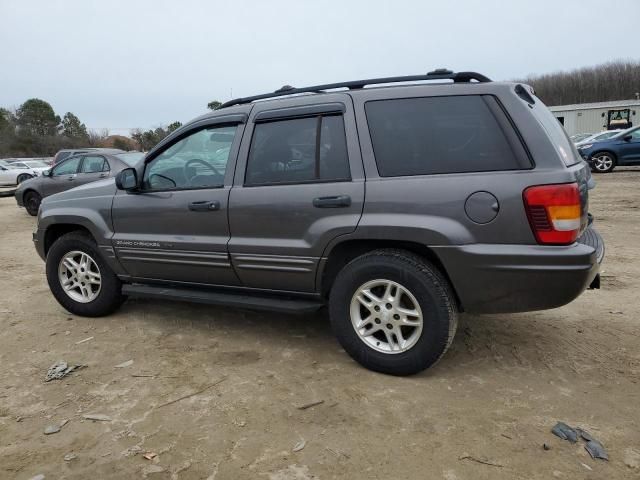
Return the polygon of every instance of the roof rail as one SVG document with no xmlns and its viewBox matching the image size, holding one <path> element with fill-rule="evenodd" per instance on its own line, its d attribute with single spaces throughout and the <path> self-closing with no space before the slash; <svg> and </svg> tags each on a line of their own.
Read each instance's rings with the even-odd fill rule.
<svg viewBox="0 0 640 480">
<path fill-rule="evenodd" d="M 269 93 L 247 97 L 233 99 L 222 104 L 219 108 L 223 108 L 231 106 L 249 103 L 258 100 L 303 93 L 321 93 L 327 90 L 346 88 L 352 90 L 361 89 L 369 85 L 417 81 L 450 79 L 457 83 L 470 83 L 474 80 L 480 83 L 492 82 L 489 78 L 477 72 L 454 72 L 448 69 L 440 68 L 422 75 L 416 75 L 378 78 L 334 83 L 300 88 L 296 88 L 289 85 L 284 86 L 272 93 Z"/>
</svg>

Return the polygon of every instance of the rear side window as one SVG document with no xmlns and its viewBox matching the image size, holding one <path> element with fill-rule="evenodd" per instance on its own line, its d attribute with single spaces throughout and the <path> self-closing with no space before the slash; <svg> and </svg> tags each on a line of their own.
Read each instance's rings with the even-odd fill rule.
<svg viewBox="0 0 640 480">
<path fill-rule="evenodd" d="M 245 178 L 245 186 L 339 181 L 349 180 L 350 176 L 343 117 L 338 115 L 281 120 L 256 124 L 252 139 Z"/>
<path fill-rule="evenodd" d="M 544 129 L 557 151 L 563 162 L 567 167 L 575 164 L 582 159 L 579 153 L 578 153 L 574 144 L 570 139 L 563 126 L 545 105 L 538 101 L 536 106 L 532 111 Z"/>
<path fill-rule="evenodd" d="M 522 160 L 515 154 L 501 126 L 493 112 L 500 109 L 493 97 L 473 96 L 449 96 L 371 101 L 364 104 L 379 175 L 385 177 L 507 170 L 530 168 L 530 162 Z M 494 109 L 490 108 L 488 102 L 493 102 Z"/>
<path fill-rule="evenodd" d="M 81 173 L 96 173 L 100 172 L 109 171 L 109 165 L 105 159 L 101 156 L 94 156 L 88 155 L 84 157 L 81 169 Z"/>
</svg>

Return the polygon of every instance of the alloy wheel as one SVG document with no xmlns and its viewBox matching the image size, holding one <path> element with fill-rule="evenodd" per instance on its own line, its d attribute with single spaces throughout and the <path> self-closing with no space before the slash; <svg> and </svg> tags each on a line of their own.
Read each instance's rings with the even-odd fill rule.
<svg viewBox="0 0 640 480">
<path fill-rule="evenodd" d="M 395 354 L 405 352 L 414 346 L 419 339 L 423 328 L 423 317 L 421 308 L 415 297 L 407 288 L 396 282 L 384 279 L 377 279 L 365 283 L 356 290 L 351 300 L 350 311 L 351 322 L 359 338 L 370 347 L 377 351 L 388 354 Z"/>
<path fill-rule="evenodd" d="M 58 270 L 58 277 L 60 284 L 67 295 L 76 302 L 83 303 L 88 303 L 94 300 L 100 292 L 101 286 L 101 276 L 99 268 L 97 264 L 92 257 L 81 251 L 76 250 L 69 252 L 62 257 L 59 263 Z"/>
</svg>

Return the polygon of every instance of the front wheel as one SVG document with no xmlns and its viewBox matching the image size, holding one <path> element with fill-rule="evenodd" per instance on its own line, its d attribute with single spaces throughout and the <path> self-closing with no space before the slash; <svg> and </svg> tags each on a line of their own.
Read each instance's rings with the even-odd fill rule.
<svg viewBox="0 0 640 480">
<path fill-rule="evenodd" d="M 438 269 L 424 259 L 408 251 L 385 249 L 371 252 L 355 259 L 343 268 L 332 286 L 329 304 L 332 327 L 340 343 L 350 356 L 367 368 L 379 372 L 396 375 L 409 375 L 417 373 L 435 364 L 447 350 L 453 339 L 457 325 L 458 309 L 450 286 Z"/>
<path fill-rule="evenodd" d="M 39 209 L 42 199 L 40 195 L 36 192 L 30 190 L 25 193 L 24 198 L 24 206 L 28 213 L 32 216 L 37 216 Z"/>
<path fill-rule="evenodd" d="M 616 160 L 614 156 L 610 153 L 606 152 L 597 152 L 592 157 L 592 171 L 595 173 L 607 173 L 612 172 L 616 165 Z"/>
<path fill-rule="evenodd" d="M 108 315 L 117 309 L 126 298 L 121 294 L 121 282 L 99 254 L 96 243 L 88 234 L 81 232 L 71 232 L 60 237 L 51 247 L 46 257 L 46 271 L 48 283 L 55 298 L 69 312 L 82 316 L 93 317 Z"/>
</svg>

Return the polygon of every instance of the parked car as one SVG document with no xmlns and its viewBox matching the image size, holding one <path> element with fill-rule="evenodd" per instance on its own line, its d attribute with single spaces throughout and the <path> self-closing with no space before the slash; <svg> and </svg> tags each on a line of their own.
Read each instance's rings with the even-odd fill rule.
<svg viewBox="0 0 640 480">
<path fill-rule="evenodd" d="M 592 133 L 580 133 L 571 136 L 570 139 L 573 143 L 576 143 L 581 141 L 593 135 Z"/>
<path fill-rule="evenodd" d="M 594 134 L 574 144 L 578 148 L 584 145 L 595 142 L 605 140 L 612 137 L 625 130 L 615 129 L 617 130 L 609 130 Z"/>
<path fill-rule="evenodd" d="M 111 148 L 101 148 L 87 147 L 89 148 L 71 149 L 63 149 L 57 152 L 53 159 L 52 165 L 55 165 L 65 159 L 73 155 L 82 154 L 90 152 L 99 152 L 109 154 L 123 153 L 124 151 L 119 149 Z"/>
<path fill-rule="evenodd" d="M 41 160 L 14 160 L 10 162 L 10 165 L 16 168 L 31 170 L 37 174 L 35 175 L 40 175 L 51 167 L 47 163 Z"/>
<path fill-rule="evenodd" d="M 607 173 L 613 171 L 616 166 L 625 166 L 640 165 L 640 127 L 633 127 L 617 134 L 608 139 L 594 142 L 590 142 L 580 146 L 578 150 L 580 154 L 589 164 L 593 172 L 598 173 Z"/>
<path fill-rule="evenodd" d="M 400 375 L 416 373 L 436 363 L 452 342 L 460 312 L 479 313 L 518 312 L 559 307 L 573 300 L 588 286 L 597 288 L 604 246 L 588 215 L 588 167 L 581 160 L 561 125 L 527 85 L 493 82 L 479 73 L 438 70 L 425 75 L 364 80 L 303 88 L 285 87 L 273 93 L 234 100 L 178 129 L 154 147 L 136 167 L 124 169 L 112 180 L 103 180 L 43 199 L 34 240 L 38 254 L 46 261 L 47 278 L 53 295 L 64 308 L 77 315 L 98 316 L 114 312 L 128 296 L 143 296 L 308 314 L 327 304 L 334 333 L 348 354 L 371 370 Z M 426 80 L 453 81 L 449 83 L 406 85 Z"/>
<path fill-rule="evenodd" d="M 11 185 L 17 185 L 37 175 L 36 173 L 30 169 L 18 168 L 6 161 L 0 159 L 0 185 L 4 186 Z"/>
<path fill-rule="evenodd" d="M 16 201 L 20 207 L 24 207 L 30 215 L 37 215 L 42 199 L 48 196 L 71 189 L 75 187 L 106 178 L 112 177 L 124 168 L 130 167 L 142 159 L 143 155 L 139 152 L 112 154 L 90 152 L 69 157 L 45 172 L 40 176 L 31 180 L 23 182 L 15 192 Z"/>
</svg>

